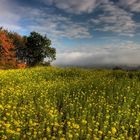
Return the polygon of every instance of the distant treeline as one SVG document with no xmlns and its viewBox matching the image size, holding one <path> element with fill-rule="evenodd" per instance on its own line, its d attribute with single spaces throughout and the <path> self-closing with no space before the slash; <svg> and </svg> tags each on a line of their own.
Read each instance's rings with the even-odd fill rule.
<svg viewBox="0 0 140 140">
<path fill-rule="evenodd" d="M 50 47 L 51 45 L 51 40 L 49 39 L 45 36 L 43 36 L 36 32 L 31 32 L 29 36 L 22 36 L 15 32 L 9 32 L 9 31 L 2 28 L 0 28 L 0 67 L 1 69 L 16 68 L 20 68 L 31 67 L 36 65 L 41 64 L 44 62 L 44 58 L 47 58 L 47 60 L 46 64 L 50 64 L 51 61 L 55 60 L 56 51 L 55 48 Z"/>
</svg>

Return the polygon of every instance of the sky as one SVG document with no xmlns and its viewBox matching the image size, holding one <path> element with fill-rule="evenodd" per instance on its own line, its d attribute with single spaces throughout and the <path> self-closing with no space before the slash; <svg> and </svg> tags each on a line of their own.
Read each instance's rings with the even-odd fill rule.
<svg viewBox="0 0 140 140">
<path fill-rule="evenodd" d="M 57 52 L 56 57 L 56 61 L 52 63 L 55 65 L 80 66 L 109 65 L 140 65 L 140 4 L 140 0 L 0 0 L 0 25 L 8 30 L 17 32 L 22 35 L 29 35 L 30 31 L 35 31 L 45 35 L 52 40 L 52 47 L 55 47 Z"/>
</svg>

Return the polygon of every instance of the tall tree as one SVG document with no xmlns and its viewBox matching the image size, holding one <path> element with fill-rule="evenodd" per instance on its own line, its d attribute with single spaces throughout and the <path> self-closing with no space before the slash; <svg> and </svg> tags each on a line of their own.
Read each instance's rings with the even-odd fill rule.
<svg viewBox="0 0 140 140">
<path fill-rule="evenodd" d="M 15 47 L 16 56 L 17 62 L 24 63 L 26 58 L 25 59 L 25 54 L 26 44 L 25 46 L 26 42 L 26 38 L 24 35 L 24 37 L 15 32 L 10 32 L 8 33 L 10 38 L 10 40 L 11 38 Z"/>
<path fill-rule="evenodd" d="M 2 66 L 6 66 L 8 69 L 8 67 L 12 67 L 12 68 L 16 67 L 16 55 L 14 49 L 15 51 L 15 47 L 12 42 L 12 41 L 8 36 L 7 31 L 2 29 L 1 27 L 0 30 L 0 65 Z"/>
<path fill-rule="evenodd" d="M 40 35 L 40 34 L 35 32 L 31 32 L 29 36 L 28 38 L 27 36 L 26 50 L 26 54 L 25 52 L 26 58 L 26 62 L 28 66 L 34 66 L 38 64 L 43 62 L 44 60 L 44 58 L 48 58 L 49 63 L 50 62 L 54 60 L 55 60 L 56 51 L 55 49 L 50 47 L 51 45 L 51 40 L 50 40 L 45 36 Z"/>
</svg>

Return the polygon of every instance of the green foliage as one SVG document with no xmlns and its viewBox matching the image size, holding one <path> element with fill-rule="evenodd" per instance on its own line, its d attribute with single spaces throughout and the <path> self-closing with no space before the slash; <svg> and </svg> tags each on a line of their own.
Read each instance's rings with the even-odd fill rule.
<svg viewBox="0 0 140 140">
<path fill-rule="evenodd" d="M 51 41 L 45 36 L 40 35 L 40 34 L 35 32 L 31 32 L 30 36 L 28 38 L 27 36 L 26 51 L 25 55 L 26 53 L 27 64 L 30 66 L 34 66 L 42 62 L 43 62 L 44 58 L 46 57 L 50 59 L 51 59 L 51 61 L 55 59 L 55 49 L 50 47 L 51 43 Z"/>
<path fill-rule="evenodd" d="M 39 33 L 33 32 L 28 36 L 22 36 L 14 32 L 10 32 L 7 30 L 2 29 L 4 28 L 0 28 L 0 69 L 1 67 L 10 68 L 19 68 L 22 66 L 26 67 L 27 66 L 31 67 L 39 64 L 43 64 L 44 66 L 44 58 L 49 61 L 46 62 L 47 65 L 50 65 L 51 62 L 56 59 L 56 52 L 55 48 L 50 47 L 51 43 L 51 40 L 50 40 L 45 36 L 40 35 Z M 9 61 L 10 59 L 10 63 Z M 9 66 L 6 66 L 7 65 Z"/>
<path fill-rule="evenodd" d="M 15 32 L 10 32 L 8 33 L 9 39 L 10 37 L 12 41 L 14 46 L 15 46 L 15 49 L 17 61 L 25 63 L 23 62 L 26 62 L 25 52 L 27 39 L 26 40 L 26 36 L 22 36 L 18 34 Z"/>
<path fill-rule="evenodd" d="M 0 135 L 1 139 L 48 139 L 75 140 L 79 139 L 88 140 L 109 140 L 113 139 L 128 140 L 140 140 L 140 76 L 140 72 L 111 71 L 107 70 L 89 70 L 72 68 L 62 69 L 50 67 L 36 67 L 36 68 L 21 70 L 16 70 L 0 71 Z"/>
</svg>

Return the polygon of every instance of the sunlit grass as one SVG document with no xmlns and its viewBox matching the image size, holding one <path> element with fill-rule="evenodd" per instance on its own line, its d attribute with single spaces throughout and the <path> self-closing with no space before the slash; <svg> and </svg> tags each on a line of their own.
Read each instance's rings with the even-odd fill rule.
<svg viewBox="0 0 140 140">
<path fill-rule="evenodd" d="M 112 139 L 113 140 L 139 140 L 140 138 L 140 72 L 129 72 L 105 70 L 89 70 L 72 68 L 62 69 L 50 67 L 36 67 L 36 68 L 21 70 L 12 70 L 0 71 L 0 139 L 26 139 L 41 139 L 45 140 L 49 139 L 72 140 L 83 139 L 92 140 L 98 140 L 103 139 L 108 140 Z"/>
</svg>

